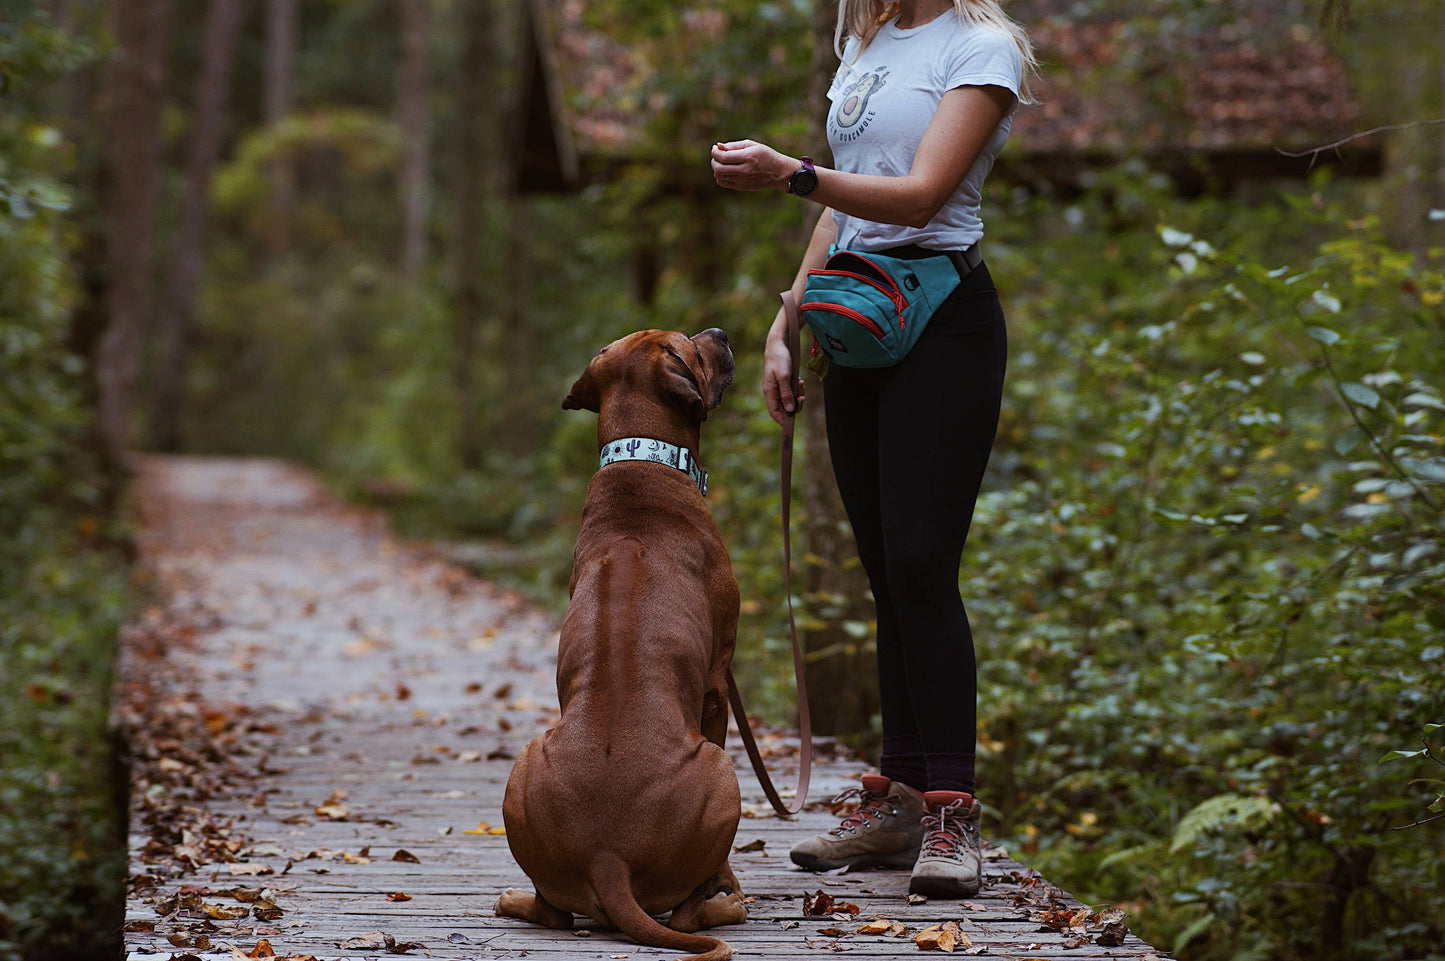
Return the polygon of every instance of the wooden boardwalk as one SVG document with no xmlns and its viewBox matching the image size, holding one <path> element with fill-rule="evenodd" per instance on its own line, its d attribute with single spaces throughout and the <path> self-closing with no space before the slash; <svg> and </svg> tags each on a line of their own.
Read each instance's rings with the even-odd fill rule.
<svg viewBox="0 0 1445 961">
<path fill-rule="evenodd" d="M 476 581 L 421 549 L 395 542 L 379 517 L 335 503 L 307 473 L 276 462 L 147 457 L 138 484 L 143 583 L 150 600 L 125 629 L 117 689 L 117 721 L 131 743 L 130 870 L 125 941 L 128 958 L 377 957 L 622 959 L 680 956 L 586 926 L 560 933 L 493 916 L 493 905 L 504 887 L 528 887 L 501 834 L 500 802 L 514 752 L 555 720 L 556 624 L 521 600 Z M 748 923 L 715 930 L 741 958 L 798 957 L 825 951 L 872 957 L 918 957 L 914 935 L 934 924 L 955 921 L 962 936 L 954 952 L 1005 958 L 1148 958 L 1162 955 L 995 850 L 988 853 L 984 890 L 972 901 L 907 902 L 907 872 L 808 873 L 791 866 L 786 853 L 792 841 L 835 824 L 825 800 L 858 781 L 860 765 L 824 754 L 814 772 L 814 805 L 794 822 L 772 817 L 744 758 L 737 757 L 746 810 L 732 863 L 750 901 Z M 793 776 L 788 740 L 765 736 L 780 783 Z M 804 914 L 821 890 L 833 899 L 835 914 Z M 891 935 L 858 933 L 872 920 L 899 922 Z"/>
</svg>

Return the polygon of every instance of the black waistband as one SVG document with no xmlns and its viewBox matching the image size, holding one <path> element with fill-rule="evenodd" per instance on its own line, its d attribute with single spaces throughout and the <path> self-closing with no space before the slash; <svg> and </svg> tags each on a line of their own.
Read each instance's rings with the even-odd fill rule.
<svg viewBox="0 0 1445 961">
<path fill-rule="evenodd" d="M 904 259 L 922 259 L 939 256 L 947 256 L 954 264 L 961 278 L 965 278 L 982 263 L 982 256 L 978 242 L 966 249 L 945 251 L 929 249 L 910 244 L 878 251 L 882 255 Z"/>
</svg>

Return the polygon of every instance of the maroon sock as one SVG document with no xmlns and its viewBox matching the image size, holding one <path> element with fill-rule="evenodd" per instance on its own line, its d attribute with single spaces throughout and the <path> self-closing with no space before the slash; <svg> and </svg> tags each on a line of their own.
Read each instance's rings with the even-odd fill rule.
<svg viewBox="0 0 1445 961">
<path fill-rule="evenodd" d="M 958 791 L 972 795 L 975 791 L 975 753 L 934 753 L 930 752 L 925 755 L 927 773 L 928 791 Z"/>
<path fill-rule="evenodd" d="M 891 780 L 900 782 L 921 792 L 929 788 L 929 775 L 921 740 L 917 735 L 898 735 L 883 737 L 880 764 L 880 773 Z"/>
</svg>

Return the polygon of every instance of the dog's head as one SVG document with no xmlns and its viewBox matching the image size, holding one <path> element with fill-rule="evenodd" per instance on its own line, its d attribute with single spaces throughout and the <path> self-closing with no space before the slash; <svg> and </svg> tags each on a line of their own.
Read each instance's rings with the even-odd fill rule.
<svg viewBox="0 0 1445 961">
<path fill-rule="evenodd" d="M 563 409 L 585 409 L 600 413 L 617 391 L 626 391 L 630 404 L 651 396 L 683 411 L 694 424 L 705 421 L 708 411 L 718 406 L 734 375 L 734 360 L 725 332 L 712 327 L 690 338 L 683 333 L 657 330 L 639 331 L 617 340 L 597 353 L 562 402 Z"/>
</svg>

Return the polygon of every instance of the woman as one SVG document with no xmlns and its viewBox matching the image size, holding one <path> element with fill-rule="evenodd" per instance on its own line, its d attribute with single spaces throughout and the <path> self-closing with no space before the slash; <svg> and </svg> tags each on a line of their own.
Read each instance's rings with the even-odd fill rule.
<svg viewBox="0 0 1445 961">
<path fill-rule="evenodd" d="M 971 897 L 979 887 L 981 803 L 975 798 L 976 671 L 972 636 L 957 584 L 961 554 L 997 425 L 1006 356 L 1006 334 L 1001 304 L 977 247 L 984 231 L 979 212 L 982 183 L 1007 138 L 1017 104 L 1031 101 L 1027 82 L 1036 66 L 1027 36 L 992 0 L 908 0 L 886 7 L 878 0 L 840 0 L 837 35 L 841 63 L 829 93 L 828 138 L 837 167 L 826 170 L 749 140 L 714 145 L 711 162 L 717 184 L 735 190 L 781 189 L 825 206 L 792 287 L 800 304 L 808 271 L 822 266 L 832 247 L 910 257 L 950 253 L 962 280 L 934 314 L 911 352 L 892 368 L 849 368 L 834 362 L 823 385 L 832 466 L 875 599 L 883 733 L 880 773 L 863 777 L 860 807 L 833 830 L 794 846 L 792 860 L 811 870 L 866 866 L 912 867 L 911 892 L 944 897 Z M 785 316 L 780 310 L 767 338 L 763 389 L 771 416 L 782 425 L 803 400 L 803 381 L 790 382 Z"/>
</svg>

